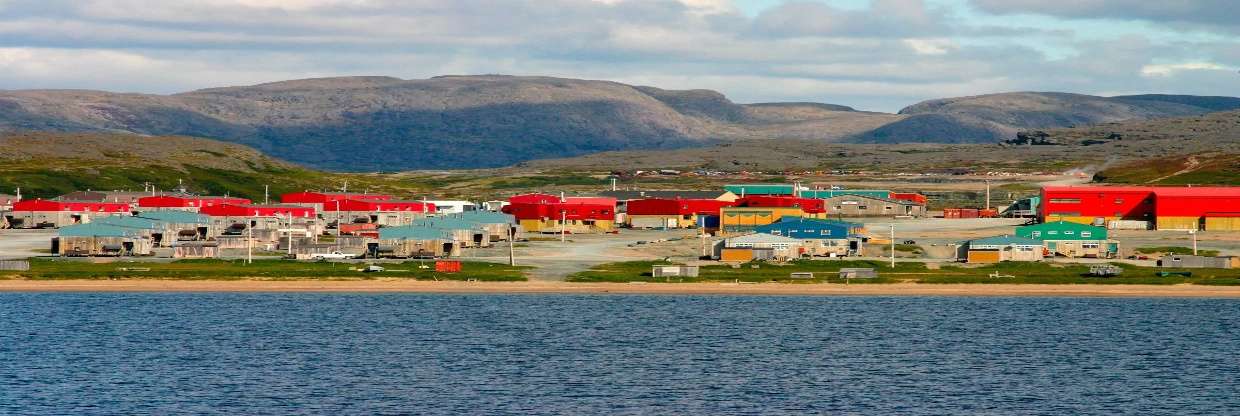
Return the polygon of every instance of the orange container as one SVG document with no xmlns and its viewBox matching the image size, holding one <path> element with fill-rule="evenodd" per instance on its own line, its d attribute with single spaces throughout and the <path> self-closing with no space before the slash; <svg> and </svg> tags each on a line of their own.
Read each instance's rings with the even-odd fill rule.
<svg viewBox="0 0 1240 416">
<path fill-rule="evenodd" d="M 435 264 L 435 271 L 443 273 L 457 273 L 461 271 L 462 265 L 460 261 L 454 260 L 438 260 Z"/>
</svg>

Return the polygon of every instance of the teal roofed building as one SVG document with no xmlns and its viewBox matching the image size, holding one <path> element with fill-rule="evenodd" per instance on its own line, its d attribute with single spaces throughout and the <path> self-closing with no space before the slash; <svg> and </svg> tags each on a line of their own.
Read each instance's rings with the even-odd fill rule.
<svg viewBox="0 0 1240 416">
<path fill-rule="evenodd" d="M 169 223 L 206 225 L 210 223 L 210 217 L 194 212 L 178 210 L 160 210 L 158 211 L 148 211 L 139 213 L 138 217 L 161 221 Z"/>
<path fill-rule="evenodd" d="M 415 240 L 443 240 L 451 238 L 449 231 L 445 229 L 423 226 L 409 225 L 411 226 L 385 227 L 379 229 L 379 238 L 382 240 L 394 240 L 398 239 Z"/>
<path fill-rule="evenodd" d="M 1119 241 L 1109 240 L 1109 232 L 1106 228 L 1066 221 L 1051 222 L 1020 227 L 1016 227 L 1016 235 L 1021 237 L 1034 239 L 1042 242 L 1048 254 L 1065 257 L 1076 258 L 1084 257 L 1089 258 L 1113 258 L 1118 256 L 1119 250 Z"/>
<path fill-rule="evenodd" d="M 116 226 L 153 231 L 159 229 L 162 225 L 160 221 L 147 218 L 142 218 L 124 215 L 117 215 L 94 219 L 91 223 L 96 224 Z"/>
<path fill-rule="evenodd" d="M 58 229 L 57 235 L 61 237 L 139 237 L 144 233 L 142 229 L 106 224 L 98 222 L 65 226 Z"/>
<path fill-rule="evenodd" d="M 516 224 L 515 217 L 512 215 L 500 212 L 486 211 L 468 211 L 463 213 L 450 215 L 449 218 L 457 218 L 481 224 Z"/>
<path fill-rule="evenodd" d="M 758 195 L 791 196 L 795 194 L 796 190 L 795 186 L 790 184 L 734 184 L 730 185 L 725 185 L 724 189 L 740 197 Z"/>
<path fill-rule="evenodd" d="M 116 256 L 147 255 L 151 254 L 152 240 L 146 237 L 148 230 L 137 228 L 91 222 L 93 223 L 73 225 L 62 227 L 58 230 L 58 235 L 52 242 L 52 252 L 62 256 Z"/>
</svg>

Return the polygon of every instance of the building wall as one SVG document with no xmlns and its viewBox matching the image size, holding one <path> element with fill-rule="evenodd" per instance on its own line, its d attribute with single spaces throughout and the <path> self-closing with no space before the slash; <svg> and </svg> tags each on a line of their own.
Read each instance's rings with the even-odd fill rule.
<svg viewBox="0 0 1240 416">
<path fill-rule="evenodd" d="M 519 221 L 520 226 L 522 231 L 534 233 L 559 233 L 563 230 L 568 233 L 577 234 L 600 233 L 614 231 L 615 223 L 611 220 L 568 220 L 566 224 L 562 226 L 559 219 L 524 219 Z"/>
<path fill-rule="evenodd" d="M 1200 228 L 1201 217 L 1183 217 L 1161 216 L 1156 218 L 1156 228 L 1159 230 L 1195 230 Z"/>
<path fill-rule="evenodd" d="M 921 205 L 903 204 L 894 201 L 870 198 L 854 195 L 846 195 L 826 199 L 827 209 L 831 216 L 856 217 L 888 217 L 908 215 L 918 217 L 925 217 L 925 207 Z"/>
<path fill-rule="evenodd" d="M 1041 195 L 1041 217 L 1044 222 L 1060 220 L 1089 224 L 1093 222 L 1095 218 L 1135 220 L 1151 220 L 1154 214 L 1154 194 L 1149 188 L 1137 187 L 1111 187 L 1092 186 L 1088 187 L 1043 187 Z"/>
<path fill-rule="evenodd" d="M 805 213 L 800 208 L 786 208 L 782 207 L 766 208 L 738 207 L 726 207 L 721 210 L 720 224 L 722 232 L 731 233 L 748 231 L 757 227 L 770 224 L 785 216 L 804 217 Z"/>
<path fill-rule="evenodd" d="M 1208 231 L 1240 231 L 1240 217 L 1207 217 L 1205 220 L 1205 225 L 1204 229 Z"/>
</svg>

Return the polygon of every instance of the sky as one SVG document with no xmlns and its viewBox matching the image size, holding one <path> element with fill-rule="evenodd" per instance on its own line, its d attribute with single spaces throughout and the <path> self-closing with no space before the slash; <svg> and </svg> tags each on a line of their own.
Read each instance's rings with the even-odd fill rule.
<svg viewBox="0 0 1240 416">
<path fill-rule="evenodd" d="M 73 88 L 165 94 L 203 88 L 325 76 L 382 75 L 411 79 L 450 74 L 540 75 L 607 80 L 672 89 L 714 89 L 739 102 L 806 101 L 850 105 L 864 110 L 893 111 L 925 99 L 1014 91 L 1057 91 L 1104 95 L 1159 93 L 1240 96 L 1240 7 L 1227 0 L 374 0 L 0 0 L 0 89 Z"/>
</svg>

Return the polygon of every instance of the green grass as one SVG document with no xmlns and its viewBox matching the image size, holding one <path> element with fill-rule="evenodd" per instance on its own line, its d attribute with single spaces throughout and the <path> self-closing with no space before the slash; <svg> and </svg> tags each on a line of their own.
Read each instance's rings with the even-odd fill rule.
<svg viewBox="0 0 1240 416">
<path fill-rule="evenodd" d="M 786 265 L 760 264 L 754 269 L 747 264 L 735 269 L 725 265 L 702 266 L 698 278 L 655 278 L 651 276 L 651 266 L 671 263 L 640 261 L 604 264 L 570 276 L 568 280 L 575 282 L 735 282 L 839 283 L 838 272 L 840 268 L 872 267 L 880 274 L 878 279 L 854 279 L 851 283 L 884 283 L 907 282 L 934 284 L 995 283 L 1016 284 L 1135 284 L 1158 285 L 1189 284 L 1212 285 L 1240 285 L 1240 270 L 1212 269 L 1164 269 L 1120 264 L 1124 272 L 1118 277 L 1103 278 L 1087 276 L 1089 265 L 1075 264 L 1008 262 L 978 267 L 960 264 L 944 264 L 938 269 L 928 269 L 924 263 L 912 262 L 897 263 L 896 269 L 891 268 L 888 263 L 879 261 L 837 261 L 811 260 L 793 262 Z M 1177 276 L 1159 277 L 1154 274 L 1159 271 L 1190 271 L 1193 275 L 1189 277 Z M 796 272 L 815 272 L 815 279 L 791 279 L 790 274 Z M 989 275 L 996 273 L 1013 277 L 994 278 Z"/>
<path fill-rule="evenodd" d="M 29 271 L 15 273 L 16 277 L 42 280 L 77 279 L 148 278 L 196 280 L 235 280 L 252 278 L 267 279 L 346 279 L 403 278 L 449 280 L 476 279 L 480 281 L 524 281 L 526 267 L 514 267 L 500 264 L 479 262 L 463 262 L 461 273 L 438 273 L 433 271 L 434 261 L 422 262 L 382 263 L 386 271 L 379 273 L 363 273 L 354 269 L 366 266 L 358 263 L 304 262 L 281 260 L 256 260 L 250 265 L 241 260 L 181 260 L 167 263 L 134 261 L 121 261 L 109 263 L 96 263 L 57 259 L 31 259 L 31 267 Z M 428 269 L 419 269 L 422 264 L 432 267 Z M 150 271 L 134 271 L 135 268 Z"/>
<path fill-rule="evenodd" d="M 1145 254 L 1160 254 L 1158 253 L 1177 255 L 1192 255 L 1193 253 L 1192 249 L 1188 247 L 1170 246 L 1161 246 L 1159 247 L 1141 247 L 1134 250 L 1136 253 Z M 1197 255 L 1209 257 L 1218 256 L 1220 251 L 1216 250 L 1209 250 L 1199 249 Z"/>
</svg>

